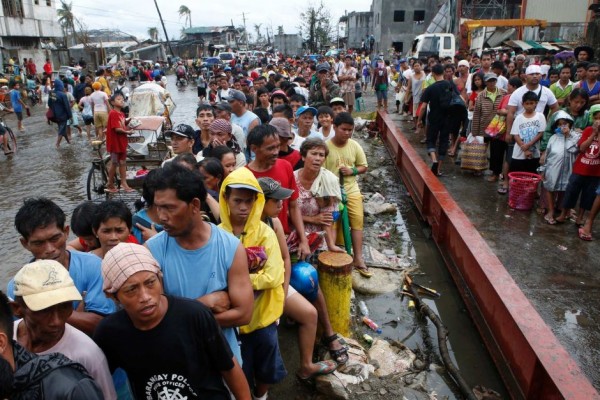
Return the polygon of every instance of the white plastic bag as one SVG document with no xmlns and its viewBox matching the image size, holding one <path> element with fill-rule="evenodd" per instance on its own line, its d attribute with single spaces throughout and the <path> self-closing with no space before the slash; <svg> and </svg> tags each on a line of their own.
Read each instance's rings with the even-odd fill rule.
<svg viewBox="0 0 600 400">
<path fill-rule="evenodd" d="M 484 143 L 484 140 L 483 136 L 474 136 L 471 134 L 469 134 L 467 138 L 466 143 L 471 143 L 476 142 L 482 144 Z"/>
</svg>

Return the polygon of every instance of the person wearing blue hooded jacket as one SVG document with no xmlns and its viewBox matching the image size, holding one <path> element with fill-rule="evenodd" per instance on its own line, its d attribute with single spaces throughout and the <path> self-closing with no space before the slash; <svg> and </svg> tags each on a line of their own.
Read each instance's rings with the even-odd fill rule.
<svg viewBox="0 0 600 400">
<path fill-rule="evenodd" d="M 67 123 L 72 117 L 71 107 L 67 96 L 64 92 L 64 83 L 59 79 L 54 80 L 54 91 L 50 92 L 48 100 L 48 106 L 52 111 L 54 118 L 54 122 L 56 122 L 58 126 L 58 135 L 56 143 L 56 148 L 58 149 L 63 136 L 70 145 L 70 139 L 67 134 Z"/>
</svg>

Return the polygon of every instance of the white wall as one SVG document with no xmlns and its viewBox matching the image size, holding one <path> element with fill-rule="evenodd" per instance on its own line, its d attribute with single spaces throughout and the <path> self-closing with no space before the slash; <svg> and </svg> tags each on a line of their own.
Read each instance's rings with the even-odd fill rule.
<svg viewBox="0 0 600 400">
<path fill-rule="evenodd" d="M 525 18 L 538 19 L 546 20 L 550 23 L 555 22 L 585 22 L 587 13 L 588 4 L 588 0 L 571 0 L 567 1 L 563 0 L 528 0 Z"/>
</svg>

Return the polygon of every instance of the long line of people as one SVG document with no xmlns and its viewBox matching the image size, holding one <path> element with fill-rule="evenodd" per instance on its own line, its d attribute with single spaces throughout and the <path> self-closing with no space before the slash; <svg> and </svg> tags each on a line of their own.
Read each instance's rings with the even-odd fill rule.
<svg viewBox="0 0 600 400">
<path fill-rule="evenodd" d="M 592 240 L 592 224 L 600 209 L 600 137 L 600 84 L 598 77 L 600 66 L 593 62 L 593 50 L 587 46 L 580 46 L 573 54 L 527 58 L 523 53 L 510 58 L 509 54 L 486 51 L 479 58 L 476 54 L 441 60 L 434 56 L 424 59 L 399 60 L 398 97 L 396 112 L 412 116 L 417 132 L 423 130 L 421 143 L 426 143 L 434 174 L 443 176 L 442 164 L 448 156 L 455 158 L 456 163 L 480 176 L 484 170 L 489 169 L 488 182 L 498 182 L 498 194 L 506 194 L 509 190 L 509 172 L 525 172 L 541 174 L 543 179 L 538 212 L 544 215 L 543 221 L 551 225 L 562 223 L 571 217 L 578 226 L 578 237 L 586 242 Z M 571 81 L 575 72 L 575 82 Z M 479 146 L 468 145 L 474 142 Z"/>
<path fill-rule="evenodd" d="M 0 299 L 0 362 L 10 363 L 15 381 L 4 387 L 8 398 L 23 398 L 34 389 L 47 393 L 74 392 L 73 398 L 125 398 L 129 396 L 155 398 L 173 393 L 189 398 L 267 399 L 269 387 L 279 382 L 287 375 L 278 342 L 278 323 L 284 314 L 297 322 L 300 365 L 295 375 L 302 381 L 331 372 L 348 361 L 347 343 L 333 331 L 323 294 L 310 283 L 316 271 L 300 260 L 314 261 L 319 251 L 343 252 L 336 221 L 341 201 L 340 176 L 347 196 L 355 268 L 367 278 L 372 274 L 362 258 L 363 209 L 357 176 L 366 172 L 368 165 L 364 151 L 352 138 L 354 119 L 346 110 L 345 100 L 322 90 L 320 98 L 327 102 L 318 108 L 309 107 L 301 94 L 293 107 L 286 101 L 272 108 L 268 124 L 246 109 L 245 93 L 231 88 L 224 103 L 199 105 L 196 114 L 197 130 L 186 124 L 175 125 L 169 132 L 175 156 L 147 174 L 135 215 L 123 202 L 83 203 L 73 211 L 70 226 L 77 238 L 68 241 L 71 232 L 64 211 L 49 198 L 27 198 L 14 219 L 22 244 L 34 258 L 17 273 Z M 50 377 L 35 375 L 31 362 L 43 362 L 71 377 L 49 387 Z M 107 141 L 127 135 L 126 120 L 117 117 L 114 124 L 108 124 Z M 319 345 L 326 349 L 331 359 L 313 360 L 317 325 L 323 327 Z M 119 113 L 123 94 L 117 93 L 111 99 L 114 113 Z M 118 167 L 122 157 L 110 147 L 111 161 Z M 300 279 L 291 280 L 295 265 L 301 265 Z M 49 355 L 58 351 L 74 361 Z M 38 386 L 23 383 L 23 379 L 35 381 Z"/>
</svg>

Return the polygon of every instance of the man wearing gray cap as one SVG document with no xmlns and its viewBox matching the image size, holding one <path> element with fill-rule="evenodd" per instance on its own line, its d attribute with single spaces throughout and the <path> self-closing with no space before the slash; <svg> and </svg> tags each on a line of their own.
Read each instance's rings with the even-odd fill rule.
<svg viewBox="0 0 600 400">
<path fill-rule="evenodd" d="M 117 399 L 115 389 L 105 356 L 95 343 L 87 335 L 66 322 L 73 311 L 73 302 L 80 302 L 82 298 L 68 272 L 59 262 L 52 260 L 38 260 L 22 267 L 14 279 L 14 292 L 15 300 L 11 304 L 15 316 L 22 318 L 14 322 L 14 339 L 28 351 L 41 355 L 47 355 L 53 353 L 60 353 L 74 361 L 82 364 L 100 387 L 105 399 Z"/>
<path fill-rule="evenodd" d="M 324 105 L 329 105 L 330 100 L 336 97 L 341 97 L 341 92 L 339 86 L 329 79 L 329 74 L 330 68 L 328 63 L 317 64 L 316 70 L 317 74 L 317 79 L 311 87 L 309 97 L 309 104 L 313 107 L 317 108 Z"/>
<path fill-rule="evenodd" d="M 230 122 L 239 126 L 242 128 L 244 135 L 244 142 L 246 142 L 247 135 L 252 129 L 260 124 L 260 121 L 257 115 L 252 112 L 247 110 L 246 98 L 245 94 L 241 91 L 233 89 L 230 89 L 227 101 L 231 107 L 232 113 Z M 249 150 L 246 149 L 246 158 L 248 163 L 250 160 Z"/>
<path fill-rule="evenodd" d="M 165 399 L 170 398 L 203 398 L 230 400 L 224 381 L 236 399 L 250 400 L 250 390 L 245 377 L 210 310 L 202 304 L 196 301 L 163 294 L 161 267 L 146 247 L 137 244 L 121 243 L 108 252 L 102 262 L 102 273 L 104 280 L 104 292 L 123 308 L 102 321 L 95 332 L 94 339 L 106 354 L 111 369 L 122 368 L 126 371 L 132 386 L 135 398 Z"/>
</svg>

